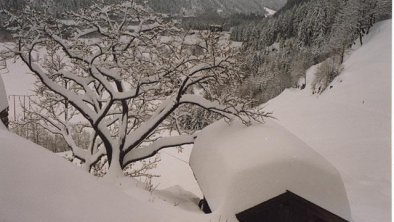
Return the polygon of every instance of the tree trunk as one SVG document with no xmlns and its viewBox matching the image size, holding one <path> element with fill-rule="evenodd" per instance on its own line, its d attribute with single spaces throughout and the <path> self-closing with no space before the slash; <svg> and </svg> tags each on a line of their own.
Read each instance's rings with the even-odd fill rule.
<svg viewBox="0 0 394 222">
<path fill-rule="evenodd" d="M 363 35 L 360 31 L 359 35 L 359 39 L 361 47 L 363 44 L 362 37 L 363 39 Z"/>
<path fill-rule="evenodd" d="M 109 168 L 106 177 L 113 179 L 119 178 L 124 176 L 122 167 L 120 161 L 120 152 L 118 147 L 112 149 L 112 154 L 111 163 L 109 166 Z"/>
<path fill-rule="evenodd" d="M 83 168 L 86 172 L 90 173 L 91 165 L 92 164 L 88 161 L 85 161 L 84 165 L 83 163 Z"/>
<path fill-rule="evenodd" d="M 340 58 L 340 65 L 343 63 L 344 59 L 345 47 L 343 47 L 345 46 L 341 47 Z"/>
</svg>

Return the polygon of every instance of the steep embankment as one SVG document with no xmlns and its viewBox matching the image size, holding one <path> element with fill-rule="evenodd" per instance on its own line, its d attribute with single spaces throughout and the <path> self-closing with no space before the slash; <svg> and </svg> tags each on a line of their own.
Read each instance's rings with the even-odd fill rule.
<svg viewBox="0 0 394 222">
<path fill-rule="evenodd" d="M 305 90 L 287 89 L 283 93 L 266 104 L 266 110 L 272 111 L 279 122 L 332 162 L 340 171 L 344 180 L 351 205 L 354 222 L 366 222 L 377 221 L 381 222 L 390 221 L 390 182 L 391 114 L 391 20 L 378 23 L 372 29 L 363 46 L 353 51 L 344 64 L 344 70 L 334 81 L 328 89 L 320 95 L 312 95 L 309 84 Z M 315 67 L 311 67 L 307 74 L 307 82 L 311 82 L 313 78 Z"/>
</svg>

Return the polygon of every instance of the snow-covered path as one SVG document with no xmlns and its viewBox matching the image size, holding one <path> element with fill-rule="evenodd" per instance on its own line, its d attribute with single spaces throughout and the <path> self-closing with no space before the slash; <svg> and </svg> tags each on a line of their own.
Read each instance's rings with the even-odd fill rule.
<svg viewBox="0 0 394 222">
<path fill-rule="evenodd" d="M 376 221 L 383 222 L 390 221 L 390 200 L 391 190 L 390 186 L 391 160 L 391 28 L 391 20 L 382 22 L 374 26 L 364 45 L 353 52 L 344 64 L 344 69 L 340 76 L 336 78 L 332 84 L 333 88 L 327 90 L 321 95 L 312 95 L 310 90 L 287 89 L 283 93 L 266 104 L 266 109 L 273 112 L 279 123 L 287 128 L 328 159 L 339 169 L 345 182 L 351 206 L 354 222 L 367 222 Z M 314 68 L 310 68 L 308 77 L 312 77 Z"/>
</svg>

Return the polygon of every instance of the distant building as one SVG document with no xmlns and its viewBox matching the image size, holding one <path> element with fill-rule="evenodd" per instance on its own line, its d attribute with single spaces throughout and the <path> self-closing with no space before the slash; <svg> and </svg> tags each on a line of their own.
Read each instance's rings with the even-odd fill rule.
<svg viewBox="0 0 394 222">
<path fill-rule="evenodd" d="M 219 25 L 210 25 L 209 28 L 210 31 L 213 32 L 223 32 L 223 26 Z"/>
</svg>

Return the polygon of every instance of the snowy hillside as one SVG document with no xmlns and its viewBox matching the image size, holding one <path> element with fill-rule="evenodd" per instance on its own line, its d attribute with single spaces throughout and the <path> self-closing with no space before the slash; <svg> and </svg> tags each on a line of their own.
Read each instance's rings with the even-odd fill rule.
<svg viewBox="0 0 394 222">
<path fill-rule="evenodd" d="M 189 210 L 194 206 L 190 202 L 183 205 L 189 212 L 181 210 L 174 205 L 181 205 L 188 200 L 183 200 L 181 195 L 186 196 L 189 200 L 192 195 L 179 189 L 163 191 L 157 191 L 157 196 L 167 197 L 167 204 L 139 187 L 134 179 L 127 178 L 120 186 L 127 186 L 127 195 L 112 185 L 100 183 L 97 179 L 52 153 L 5 130 L 0 129 L 0 139 L 1 143 L 0 156 L 0 221 L 15 222 L 46 222 L 93 221 L 97 222 L 120 221 L 136 221 L 140 222 L 163 221 L 190 221 L 200 221 L 198 215 L 202 216 L 195 204 L 193 214 Z M 173 199 L 174 193 L 178 194 L 178 199 Z"/>
<path fill-rule="evenodd" d="M 287 89 L 279 96 L 266 103 L 266 109 L 273 112 L 279 122 L 325 157 L 338 168 L 344 179 L 352 210 L 353 220 L 359 222 L 367 222 L 376 221 L 383 222 L 390 221 L 390 140 L 391 104 L 390 71 L 391 57 L 391 20 L 378 23 L 373 28 L 364 45 L 353 52 L 345 62 L 343 71 L 325 92 L 320 95 L 312 95 L 309 86 L 305 90 Z M 316 66 L 312 67 L 307 74 L 307 81 L 311 83 Z"/>
</svg>

